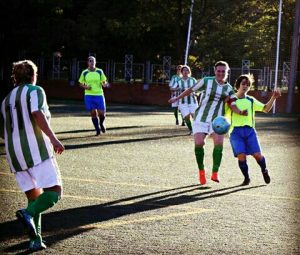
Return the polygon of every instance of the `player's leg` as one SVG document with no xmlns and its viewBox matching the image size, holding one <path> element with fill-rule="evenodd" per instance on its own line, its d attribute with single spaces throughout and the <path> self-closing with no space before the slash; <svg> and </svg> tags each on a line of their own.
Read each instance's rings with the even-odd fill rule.
<svg viewBox="0 0 300 255">
<path fill-rule="evenodd" d="M 261 153 L 261 149 L 258 138 L 257 139 L 256 131 L 252 128 L 247 128 L 249 129 L 249 133 L 247 141 L 248 154 L 252 155 L 256 160 L 261 169 L 261 170 L 265 183 L 269 184 L 271 180 L 269 174 L 268 170 L 266 166 L 266 162 L 265 158 Z"/>
<path fill-rule="evenodd" d="M 202 185 L 206 184 L 206 179 L 204 163 L 204 153 L 205 155 L 204 148 L 206 136 L 206 133 L 199 132 L 194 134 L 195 148 L 194 150 L 199 172 L 199 180 Z M 195 130 L 194 131 L 195 133 Z"/>
<path fill-rule="evenodd" d="M 246 154 L 242 153 L 237 155 L 238 160 L 238 164 L 241 171 L 244 177 L 244 182 L 243 180 L 242 186 L 249 185 L 250 183 L 250 179 L 249 174 L 247 161 L 246 156 Z"/>
<path fill-rule="evenodd" d="M 174 115 L 175 119 L 175 124 L 178 125 L 179 125 L 178 116 L 178 106 L 174 106 L 172 105 Z"/>
<path fill-rule="evenodd" d="M 182 115 L 188 128 L 190 131 L 191 133 L 192 129 L 192 125 L 190 119 L 190 113 L 189 108 L 187 104 L 179 104 L 179 108 Z"/>
<path fill-rule="evenodd" d="M 238 127 L 240 128 L 234 128 L 231 134 L 230 135 L 230 141 L 234 156 L 237 157 L 239 167 L 244 177 L 244 181 L 243 181 L 242 185 L 249 185 L 250 183 L 250 179 L 248 170 L 248 166 L 246 157 L 247 153 L 247 142 L 246 144 L 247 139 L 244 139 L 244 136 L 243 127 Z"/>
<path fill-rule="evenodd" d="M 100 133 L 99 122 L 95 105 L 95 96 L 85 95 L 84 100 L 86 109 L 90 112 L 91 119 L 93 124 L 96 131 L 96 135 L 97 137 Z"/>
<path fill-rule="evenodd" d="M 218 174 L 219 168 L 221 164 L 223 152 L 223 147 L 224 135 L 219 135 L 215 133 L 212 133 L 213 143 L 214 141 L 213 158 L 213 165 L 211 179 L 212 180 L 216 182 L 219 182 L 219 178 Z"/>
<path fill-rule="evenodd" d="M 261 169 L 261 170 L 265 183 L 268 184 L 271 182 L 271 179 L 269 175 L 269 172 L 266 166 L 266 161 L 264 156 L 259 152 L 257 152 L 252 155 L 256 160 Z"/>
<path fill-rule="evenodd" d="M 98 100 L 97 110 L 99 118 L 100 127 L 102 132 L 105 133 L 106 131 L 106 129 L 104 123 L 106 116 L 106 107 L 105 98 L 104 96 L 100 96 Z"/>
<path fill-rule="evenodd" d="M 60 199 L 62 195 L 62 183 L 59 169 L 57 164 L 55 158 L 51 158 L 44 161 L 40 164 L 28 170 L 33 179 L 34 179 L 37 186 L 43 188 L 43 193 L 42 193 L 27 205 L 26 212 L 34 218 L 36 223 L 37 229 L 37 237 L 30 244 L 30 249 L 33 250 L 45 249 L 46 247 L 42 241 L 40 222 L 41 222 L 41 214 L 48 209 L 54 206 Z"/>
<path fill-rule="evenodd" d="M 98 114 L 96 109 L 93 109 L 90 111 L 92 122 L 96 131 L 96 136 L 100 135 L 100 130 L 99 125 Z"/>
</svg>

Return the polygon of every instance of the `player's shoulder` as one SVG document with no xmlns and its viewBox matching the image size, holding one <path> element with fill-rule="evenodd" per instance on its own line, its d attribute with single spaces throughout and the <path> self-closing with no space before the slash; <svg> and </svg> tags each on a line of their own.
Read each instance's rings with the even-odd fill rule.
<svg viewBox="0 0 300 255">
<path fill-rule="evenodd" d="M 96 68 L 96 70 L 95 71 L 100 74 L 104 73 L 102 72 L 104 71 L 100 68 Z"/>
<path fill-rule="evenodd" d="M 215 77 L 213 76 L 206 76 L 201 79 L 205 82 L 211 81 L 210 80 L 214 81 L 215 79 Z"/>
</svg>

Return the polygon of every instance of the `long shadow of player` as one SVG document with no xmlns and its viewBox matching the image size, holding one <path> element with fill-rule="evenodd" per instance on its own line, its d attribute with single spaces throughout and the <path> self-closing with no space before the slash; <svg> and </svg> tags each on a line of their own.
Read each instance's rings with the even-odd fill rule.
<svg viewBox="0 0 300 255">
<path fill-rule="evenodd" d="M 150 193 L 144 194 L 117 200 L 101 204 L 68 209 L 49 213 L 43 216 L 44 225 L 43 230 L 48 247 L 49 246 L 68 238 L 94 229 L 93 224 L 97 224 L 119 218 L 123 216 L 130 215 L 147 211 L 165 208 L 171 206 L 188 204 L 197 201 L 214 198 L 231 194 L 236 192 L 263 187 L 264 185 L 246 187 L 238 185 L 220 189 L 205 191 L 210 188 L 197 185 L 191 185 Z M 22 235 L 18 221 L 11 221 L 0 224 L 0 241 L 4 241 Z M 22 243 L 6 248 L 3 252 L 16 252 L 27 248 L 28 243 Z M 197 190 L 201 192 L 193 193 Z M 193 192 L 192 195 L 188 193 Z"/>
</svg>

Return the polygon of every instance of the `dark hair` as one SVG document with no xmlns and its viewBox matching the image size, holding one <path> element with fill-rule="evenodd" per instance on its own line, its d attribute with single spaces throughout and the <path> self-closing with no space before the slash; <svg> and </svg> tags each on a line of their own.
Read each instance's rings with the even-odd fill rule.
<svg viewBox="0 0 300 255">
<path fill-rule="evenodd" d="M 215 71 L 217 67 L 220 66 L 225 66 L 228 71 L 230 69 L 228 63 L 224 61 L 217 61 L 214 66 Z"/>
<path fill-rule="evenodd" d="M 37 66 L 30 60 L 24 60 L 16 62 L 13 63 L 12 72 L 12 76 L 11 76 L 16 84 L 18 85 L 22 84 L 31 83 L 33 79 L 37 72 Z"/>
<path fill-rule="evenodd" d="M 249 81 L 249 85 L 251 85 L 248 87 L 251 87 L 254 81 L 254 78 L 252 74 L 243 74 L 239 76 L 235 82 L 235 85 L 234 85 L 237 90 L 238 90 L 242 81 L 242 80 L 247 79 Z"/>
<path fill-rule="evenodd" d="M 181 74 L 184 68 L 188 69 L 190 74 L 191 74 L 191 70 L 189 66 L 187 65 L 182 65 L 181 70 Z"/>
</svg>

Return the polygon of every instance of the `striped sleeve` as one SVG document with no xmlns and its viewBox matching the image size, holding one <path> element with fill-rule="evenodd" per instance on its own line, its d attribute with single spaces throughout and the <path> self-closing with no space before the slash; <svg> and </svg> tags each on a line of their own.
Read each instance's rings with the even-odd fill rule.
<svg viewBox="0 0 300 255">
<path fill-rule="evenodd" d="M 31 112 L 40 111 L 42 110 L 46 100 L 44 90 L 40 87 L 36 86 L 36 88 L 30 92 L 30 106 Z"/>
<path fill-rule="evenodd" d="M 178 88 L 179 84 L 178 83 L 178 79 L 175 78 L 178 78 L 174 75 L 173 75 L 169 84 L 170 89 L 174 89 L 173 90 L 177 88 Z"/>
<path fill-rule="evenodd" d="M 205 83 L 204 80 L 204 78 L 202 79 L 195 84 L 192 88 L 193 91 L 196 91 L 201 89 L 201 87 L 202 89 Z"/>
</svg>

